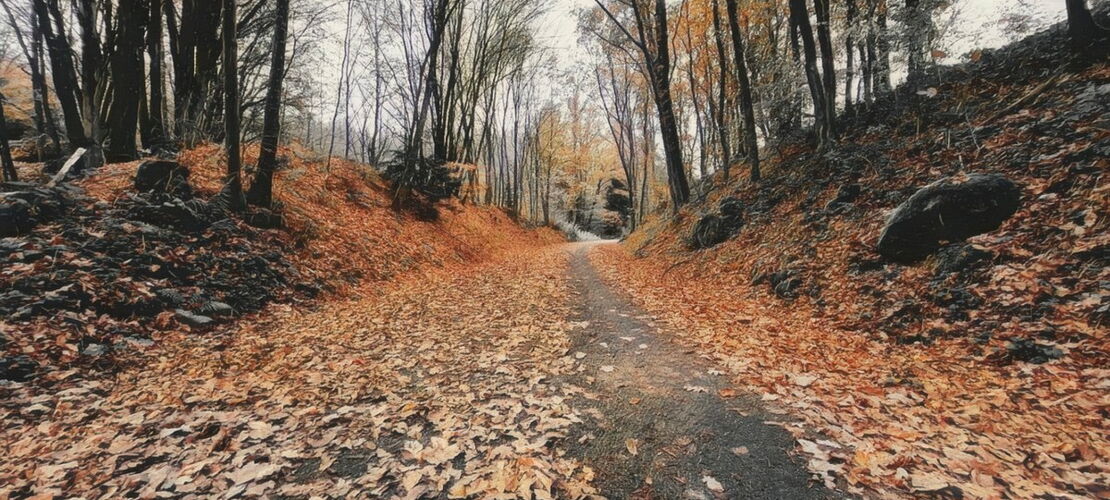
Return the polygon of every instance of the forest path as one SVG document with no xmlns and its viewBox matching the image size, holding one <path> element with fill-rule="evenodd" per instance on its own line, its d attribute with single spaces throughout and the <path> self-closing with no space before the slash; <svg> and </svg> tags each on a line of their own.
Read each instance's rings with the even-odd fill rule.
<svg viewBox="0 0 1110 500">
<path fill-rule="evenodd" d="M 363 289 L 360 295 L 323 301 L 303 308 L 280 305 L 216 331 L 166 335 L 139 368 L 123 370 L 114 377 L 64 378 L 49 390 L 0 384 L 0 446 L 9 452 L 0 461 L 0 498 L 46 495 L 98 498 L 173 496 L 314 498 L 596 498 L 818 498 L 829 494 L 808 486 L 807 473 L 786 455 L 793 442 L 753 398 L 719 396 L 726 379 L 696 355 L 673 344 L 634 307 L 602 282 L 587 255 L 598 243 L 523 247 L 509 256 L 459 268 L 445 268 Z"/>
<path fill-rule="evenodd" d="M 583 327 L 574 329 L 571 354 L 580 363 L 572 379 L 594 391 L 597 399 L 578 406 L 579 410 L 593 418 L 586 427 L 579 427 L 568 443 L 571 454 L 580 457 L 597 471 L 596 487 L 609 498 L 825 498 L 833 495 L 822 488 L 810 485 L 806 470 L 787 455 L 794 441 L 782 428 L 765 423 L 780 419 L 763 411 L 757 397 L 737 395 L 728 385 L 727 377 L 693 352 L 669 341 L 667 334 L 657 329 L 643 310 L 639 309 L 604 283 L 588 257 L 589 251 L 608 242 L 577 243 L 569 247 L 573 302 L 571 319 Z"/>
</svg>

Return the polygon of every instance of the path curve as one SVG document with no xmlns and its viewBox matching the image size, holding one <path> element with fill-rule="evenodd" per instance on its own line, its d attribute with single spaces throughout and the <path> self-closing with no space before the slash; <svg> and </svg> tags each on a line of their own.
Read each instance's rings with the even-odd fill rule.
<svg viewBox="0 0 1110 500">
<path fill-rule="evenodd" d="M 670 342 L 667 335 L 656 327 L 646 313 L 606 285 L 587 256 L 592 249 L 612 242 L 585 242 L 567 246 L 571 256 L 570 273 L 576 302 L 571 319 L 578 324 L 569 355 L 580 360 L 573 382 L 588 387 L 597 394 L 597 400 L 580 402 L 580 409 L 592 417 L 568 440 L 570 451 L 597 471 L 597 486 L 607 498 L 692 498 L 812 499 L 838 496 L 812 483 L 803 467 L 786 453 L 794 444 L 786 430 L 766 423 L 782 418 L 765 412 L 755 396 L 721 397 L 720 391 L 731 394 L 727 378 L 692 351 Z"/>
</svg>

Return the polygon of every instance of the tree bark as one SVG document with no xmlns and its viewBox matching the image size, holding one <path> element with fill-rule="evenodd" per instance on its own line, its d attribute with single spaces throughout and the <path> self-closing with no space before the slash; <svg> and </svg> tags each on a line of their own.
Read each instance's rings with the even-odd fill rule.
<svg viewBox="0 0 1110 500">
<path fill-rule="evenodd" d="M 824 87 L 824 95 L 825 115 L 828 135 L 829 139 L 835 139 L 836 135 L 835 121 L 836 117 L 836 80 L 835 65 L 831 35 L 831 30 L 829 10 L 829 0 L 814 0 L 815 11 L 817 20 L 817 37 L 821 55 L 822 71 L 822 79 Z"/>
<path fill-rule="evenodd" d="M 7 128 L 6 119 L 4 113 L 4 105 L 6 98 L 0 93 L 0 164 L 3 180 L 9 182 L 18 181 L 18 174 L 13 163 L 7 136 Z"/>
<path fill-rule="evenodd" d="M 104 158 L 102 147 L 103 138 L 100 94 L 101 96 L 102 57 L 98 27 L 98 14 L 94 0 L 76 0 L 76 15 L 80 28 L 80 36 L 82 44 L 81 59 L 81 75 L 82 83 L 81 88 L 82 118 L 85 135 L 88 139 L 87 152 L 85 156 L 86 167 L 97 167 L 103 164 Z M 61 24 L 61 12 L 53 9 L 57 5 L 53 5 L 51 14 L 55 16 L 57 23 Z"/>
<path fill-rule="evenodd" d="M 876 96 L 888 94 L 892 91 L 891 77 L 890 72 L 890 35 L 887 22 L 888 12 L 887 0 L 875 0 L 878 4 L 878 28 L 876 48 L 877 48 L 877 61 L 875 64 L 875 77 L 876 79 L 873 91 Z"/>
<path fill-rule="evenodd" d="M 760 166 L 758 144 L 756 133 L 757 127 L 755 120 L 751 84 L 749 78 L 743 44 L 743 37 L 739 25 L 736 0 L 726 0 L 729 22 L 736 65 L 736 70 L 741 96 L 741 109 L 744 119 L 745 145 L 750 166 L 750 173 L 752 182 L 758 182 L 760 178 Z"/>
<path fill-rule="evenodd" d="M 845 82 L 845 114 L 848 115 L 852 113 L 853 109 L 853 99 L 854 71 L 855 39 L 854 34 L 856 26 L 856 0 L 846 0 L 846 17 L 845 40 L 846 65 Z"/>
<path fill-rule="evenodd" d="M 719 80 L 717 103 L 714 115 L 715 121 L 718 131 L 718 139 L 721 147 L 723 175 L 727 180 L 732 160 L 728 122 L 728 115 L 726 111 L 728 71 L 728 61 L 723 40 L 723 31 L 719 8 L 719 0 L 712 0 L 711 8 L 713 12 L 712 19 L 714 31 L 714 39 L 719 61 Z"/>
<path fill-rule="evenodd" d="M 79 88 L 77 75 L 71 55 L 72 50 L 63 33 L 54 34 L 46 0 L 33 0 L 35 19 L 41 36 L 45 40 L 53 77 L 55 91 L 62 109 L 66 135 L 71 147 L 84 147 L 88 145 L 88 140 L 85 134 L 79 106 Z"/>
<path fill-rule="evenodd" d="M 149 0 L 150 4 L 147 37 L 147 49 L 149 60 L 149 75 L 150 81 L 149 104 L 149 125 L 148 136 L 150 137 L 151 147 L 156 147 L 166 142 L 165 130 L 164 101 L 164 88 L 163 65 L 164 55 L 162 41 L 163 33 L 162 24 L 163 8 L 162 4 L 164 0 Z"/>
<path fill-rule="evenodd" d="M 285 56 L 289 14 L 289 0 L 276 0 L 274 33 L 272 47 L 272 56 L 266 100 L 261 150 L 255 175 L 247 199 L 249 203 L 267 208 L 272 206 L 273 177 L 276 166 L 277 151 L 280 135 L 280 116 L 283 79 L 285 68 Z"/>
<path fill-rule="evenodd" d="M 1087 4 L 1087 0 L 1066 0 L 1066 6 L 1068 22 L 1068 31 L 1073 47 L 1080 50 L 1095 46 L 1095 42 L 1110 40 L 1110 31 L 1100 26 L 1095 22 Z"/>
<path fill-rule="evenodd" d="M 690 192 L 683 161 L 680 137 L 674 111 L 674 106 L 671 94 L 669 41 L 666 5 L 666 0 L 655 0 L 655 8 L 656 54 L 653 69 L 656 92 L 656 103 L 660 120 L 660 131 L 663 139 L 673 210 L 676 211 L 689 200 Z"/>
<path fill-rule="evenodd" d="M 227 208 L 239 212 L 245 210 L 246 204 L 241 181 L 240 130 L 237 47 L 237 31 L 236 0 L 223 0 L 222 24 L 224 93 L 225 137 L 225 145 L 227 160 L 227 169 L 225 183 L 221 195 L 227 203 Z"/>
<path fill-rule="evenodd" d="M 805 0 L 790 0 L 791 21 L 799 36 L 802 40 L 804 66 L 808 84 L 813 102 L 815 120 L 814 131 L 818 148 L 823 150 L 831 141 L 831 131 L 828 125 L 827 108 L 825 104 L 824 84 L 817 66 L 817 50 Z"/>
<path fill-rule="evenodd" d="M 117 19 L 117 32 L 115 36 L 115 49 L 110 59 L 112 98 L 108 113 L 109 141 L 105 153 L 106 160 L 112 162 L 122 162 L 131 161 L 137 158 L 136 139 L 140 102 L 138 98 L 144 91 L 144 73 L 142 69 L 145 25 L 149 17 L 149 6 L 142 0 L 119 0 Z"/>
</svg>

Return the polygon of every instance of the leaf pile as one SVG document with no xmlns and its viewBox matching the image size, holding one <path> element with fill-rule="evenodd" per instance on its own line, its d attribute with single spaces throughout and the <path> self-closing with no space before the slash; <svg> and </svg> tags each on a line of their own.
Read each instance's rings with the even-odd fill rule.
<svg viewBox="0 0 1110 500">
<path fill-rule="evenodd" d="M 28 387 L 4 388 L 1 442 L 7 453 L 0 467 L 0 496 L 55 495 L 95 497 L 210 495 L 241 496 L 340 496 L 413 498 L 445 492 L 450 497 L 578 498 L 593 494 L 591 469 L 563 456 L 558 443 L 581 418 L 568 401 L 584 394 L 580 388 L 550 381 L 569 372 L 574 362 L 564 355 L 569 347 L 567 256 L 557 248 L 537 249 L 524 244 L 516 247 L 517 258 L 451 270 L 442 270 L 363 288 L 361 298 L 323 302 L 315 311 L 280 305 L 208 336 L 185 336 L 159 350 L 144 371 L 126 371 L 115 380 L 60 380 L 54 393 L 38 395 Z"/>
</svg>

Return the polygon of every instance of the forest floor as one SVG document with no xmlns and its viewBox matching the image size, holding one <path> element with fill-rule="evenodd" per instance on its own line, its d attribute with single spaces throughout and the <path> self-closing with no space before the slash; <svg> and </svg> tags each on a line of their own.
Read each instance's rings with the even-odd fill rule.
<svg viewBox="0 0 1110 500">
<path fill-rule="evenodd" d="M 670 342 L 647 315 L 604 283 L 587 256 L 597 243 L 534 246 L 484 264 L 391 282 L 348 300 L 326 301 L 312 311 L 276 304 L 264 315 L 251 315 L 223 331 L 165 344 L 142 369 L 125 370 L 112 380 L 82 380 L 49 395 L 25 391 L 0 436 L 7 453 L 0 467 L 3 498 L 71 496 L 98 497 L 194 495 L 308 497 L 463 497 L 496 495 L 526 498 L 580 498 L 598 494 L 615 498 L 822 498 L 831 496 L 787 455 L 793 444 L 781 416 L 763 410 L 758 397 L 741 395 L 709 360 Z"/>
</svg>

